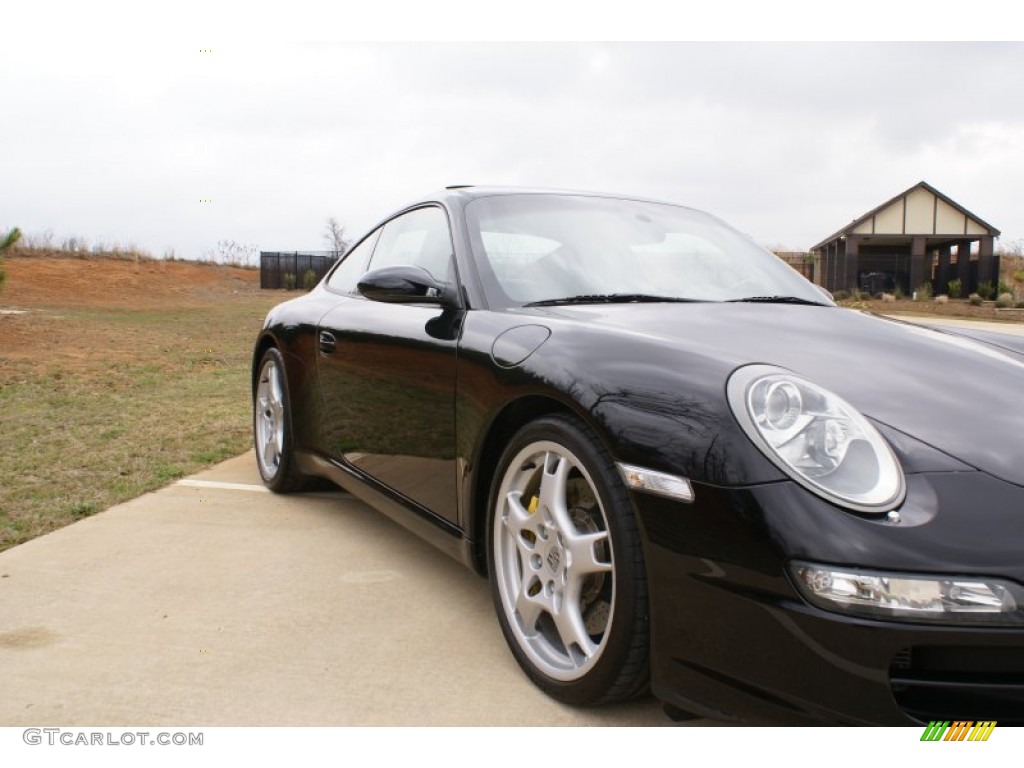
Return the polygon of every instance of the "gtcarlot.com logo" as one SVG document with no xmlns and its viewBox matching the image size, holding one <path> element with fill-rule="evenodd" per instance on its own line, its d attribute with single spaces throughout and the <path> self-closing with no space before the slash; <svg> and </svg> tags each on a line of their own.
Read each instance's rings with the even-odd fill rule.
<svg viewBox="0 0 1024 768">
<path fill-rule="evenodd" d="M 930 721 L 920 740 L 925 741 L 987 741 L 997 724 L 996 721 L 938 721 Z"/>
<path fill-rule="evenodd" d="M 28 728 L 23 733 L 23 741 L 29 745 L 100 746 L 202 746 L 204 733 L 187 732 L 111 731 L 99 732 L 79 731 L 56 728 Z"/>
</svg>

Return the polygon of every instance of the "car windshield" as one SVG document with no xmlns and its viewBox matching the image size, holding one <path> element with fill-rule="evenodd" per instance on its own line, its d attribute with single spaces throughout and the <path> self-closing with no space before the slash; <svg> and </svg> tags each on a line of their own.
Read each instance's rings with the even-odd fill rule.
<svg viewBox="0 0 1024 768">
<path fill-rule="evenodd" d="M 723 302 L 745 300 L 829 304 L 824 294 L 774 255 L 710 215 L 675 205 L 582 195 L 524 194 L 482 196 L 465 207 L 469 233 L 489 304 L 494 308 L 536 304 L 674 300 Z"/>
</svg>

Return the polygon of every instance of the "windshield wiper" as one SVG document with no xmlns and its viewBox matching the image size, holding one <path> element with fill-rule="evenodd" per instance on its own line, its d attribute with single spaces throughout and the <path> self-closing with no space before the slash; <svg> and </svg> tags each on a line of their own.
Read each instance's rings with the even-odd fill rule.
<svg viewBox="0 0 1024 768">
<path fill-rule="evenodd" d="M 533 306 L 548 306 L 597 303 L 657 303 L 661 302 L 676 303 L 684 303 L 699 302 L 703 300 L 689 298 L 662 296 L 643 294 L 617 293 L 615 294 L 588 294 L 530 302 L 524 305 L 528 307 Z"/>
<path fill-rule="evenodd" d="M 765 303 L 794 304 L 820 306 L 829 306 L 821 302 L 794 296 L 775 295 L 773 296 L 754 296 L 730 300 L 726 303 L 735 303 L 739 302 L 746 303 Z"/>
</svg>

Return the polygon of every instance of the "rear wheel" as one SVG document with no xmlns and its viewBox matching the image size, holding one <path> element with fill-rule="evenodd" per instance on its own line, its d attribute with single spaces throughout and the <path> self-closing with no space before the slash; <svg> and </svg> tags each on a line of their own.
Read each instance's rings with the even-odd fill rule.
<svg viewBox="0 0 1024 768">
<path fill-rule="evenodd" d="M 299 490 L 306 484 L 306 477 L 299 472 L 294 457 L 290 402 L 282 356 L 276 348 L 268 348 L 262 357 L 254 395 L 254 440 L 258 466 L 264 484 L 273 491 L 283 493 Z"/>
<path fill-rule="evenodd" d="M 569 704 L 586 705 L 624 700 L 644 690 L 648 679 L 648 620 L 646 578 L 643 556 L 630 499 L 610 457 L 592 431 L 572 416 L 547 416 L 526 426 L 513 438 L 499 463 L 491 496 L 488 556 L 493 596 L 501 627 L 514 656 L 531 679 L 551 696 Z"/>
</svg>

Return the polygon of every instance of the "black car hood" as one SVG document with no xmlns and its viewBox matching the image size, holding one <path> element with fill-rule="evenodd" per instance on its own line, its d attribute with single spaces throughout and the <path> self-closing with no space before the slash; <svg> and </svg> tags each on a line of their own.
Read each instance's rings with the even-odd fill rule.
<svg viewBox="0 0 1024 768">
<path fill-rule="evenodd" d="M 626 334 L 670 340 L 684 352 L 718 357 L 737 366 L 753 363 L 771 364 L 789 369 L 839 394 L 870 418 L 905 433 L 976 468 L 1013 483 L 1024 485 L 1024 355 L 959 335 L 842 308 L 788 305 L 704 303 L 700 304 L 631 304 L 553 308 L 543 313 L 616 329 Z"/>
</svg>

